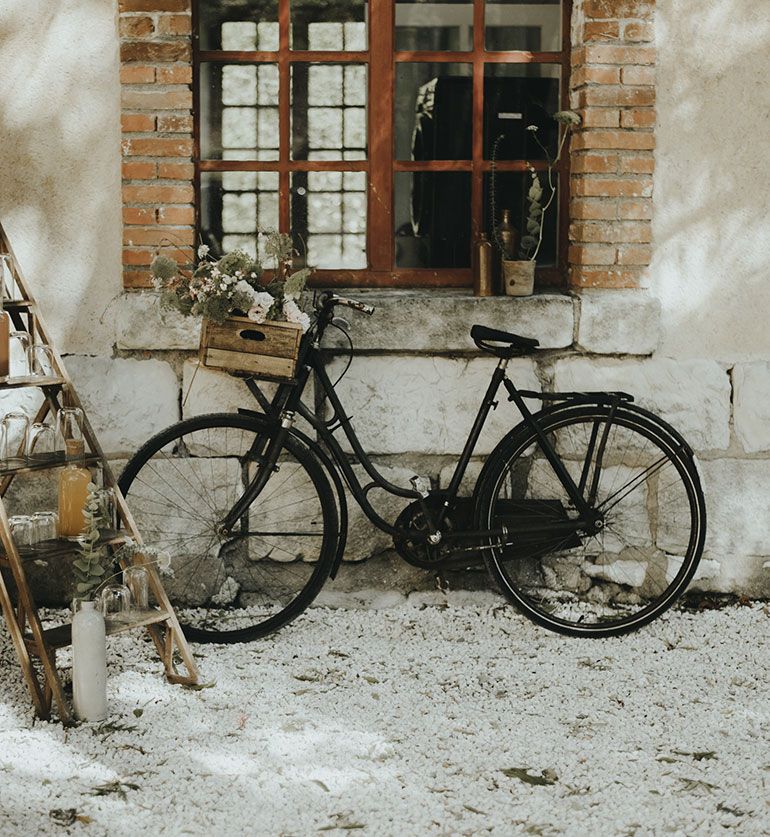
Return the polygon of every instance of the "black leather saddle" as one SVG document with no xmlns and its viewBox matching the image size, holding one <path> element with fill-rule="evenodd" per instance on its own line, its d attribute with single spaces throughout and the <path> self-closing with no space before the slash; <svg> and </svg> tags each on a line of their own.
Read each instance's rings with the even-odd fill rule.
<svg viewBox="0 0 770 837">
<path fill-rule="evenodd" d="M 524 337 L 514 334 L 480 325 L 473 325 L 470 332 L 472 338 L 478 347 L 484 351 L 502 358 L 509 358 L 514 356 L 531 354 L 538 350 L 539 340 Z M 507 345 L 491 345 L 489 341 L 493 342 Z"/>
</svg>

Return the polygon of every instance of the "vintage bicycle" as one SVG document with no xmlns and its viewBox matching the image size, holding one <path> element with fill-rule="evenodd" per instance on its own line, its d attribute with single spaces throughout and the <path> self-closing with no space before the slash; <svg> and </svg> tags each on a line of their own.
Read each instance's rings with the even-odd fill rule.
<svg viewBox="0 0 770 837">
<path fill-rule="evenodd" d="M 240 642 L 262 637 L 293 620 L 309 606 L 329 577 L 334 578 L 344 557 L 348 522 L 348 492 L 374 525 L 392 536 L 397 553 L 407 562 L 430 571 L 485 566 L 505 597 L 538 625 L 564 634 L 597 637 L 622 634 L 644 625 L 668 609 L 690 582 L 701 556 L 706 532 L 705 504 L 692 449 L 675 429 L 622 392 L 540 392 L 519 390 L 505 372 L 511 358 L 536 353 L 538 341 L 475 324 L 470 333 L 478 348 L 498 359 L 451 479 L 446 487 L 434 488 L 427 479 L 415 475 L 409 487 L 396 486 L 383 477 L 364 450 L 328 374 L 321 345 L 328 328 L 349 329 L 334 313 L 340 306 L 371 315 L 373 307 L 326 291 L 315 298 L 315 320 L 301 341 L 296 375 L 268 397 L 254 376 L 245 380 L 260 409 L 200 415 L 180 422 L 155 435 L 128 462 L 118 482 L 148 542 L 171 553 L 174 572 L 169 591 L 179 605 L 187 605 L 185 633 L 193 641 Z M 470 496 L 461 496 L 461 486 L 490 410 L 506 408 L 501 391 L 521 417 L 487 457 Z M 384 520 L 369 498 L 375 488 L 409 501 L 395 522 Z M 315 376 L 315 408 L 301 400 L 311 375 Z M 353 467 L 356 462 L 370 480 L 364 484 Z M 300 416 L 316 437 L 296 426 Z M 526 403 L 542 402 L 534 412 Z"/>
</svg>

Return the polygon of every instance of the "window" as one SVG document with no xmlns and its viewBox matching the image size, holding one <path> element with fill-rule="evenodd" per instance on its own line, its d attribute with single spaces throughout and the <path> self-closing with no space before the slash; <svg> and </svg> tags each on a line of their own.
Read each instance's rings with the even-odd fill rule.
<svg viewBox="0 0 770 837">
<path fill-rule="evenodd" d="M 375 286 L 470 286 L 471 241 L 492 226 L 492 194 L 498 222 L 503 208 L 510 209 L 514 224 L 521 229 L 530 167 L 543 172 L 545 156 L 525 127 L 537 123 L 541 140 L 555 148 L 556 128 L 548 116 L 566 105 L 569 64 L 569 0 L 461 0 L 397 2 L 390 0 L 198 0 L 195 43 L 197 209 L 201 235 L 214 251 L 258 247 L 257 228 L 290 229 L 324 284 Z M 540 284 L 561 284 L 566 256 L 566 187 L 549 215 L 538 264 Z M 567 183 L 567 155 L 557 170 L 556 182 Z"/>
</svg>

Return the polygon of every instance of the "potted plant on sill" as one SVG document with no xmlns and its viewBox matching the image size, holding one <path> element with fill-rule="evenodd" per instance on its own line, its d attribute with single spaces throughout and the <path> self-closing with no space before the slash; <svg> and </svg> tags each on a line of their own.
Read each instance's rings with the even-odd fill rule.
<svg viewBox="0 0 770 837">
<path fill-rule="evenodd" d="M 527 207 L 526 230 L 519 240 L 518 232 L 510 226 L 509 218 L 504 217 L 504 224 L 495 227 L 495 242 L 501 257 L 501 278 L 506 295 L 517 296 L 527 296 L 533 294 L 536 260 L 543 241 L 545 216 L 556 195 L 556 189 L 553 179 L 553 171 L 559 161 L 570 130 L 581 123 L 579 115 L 572 111 L 559 111 L 552 116 L 559 126 L 559 137 L 556 155 L 552 157 L 548 149 L 541 141 L 538 135 L 538 126 L 532 125 L 526 127 L 545 154 L 548 194 L 544 203 L 544 192 L 538 173 L 529 164 L 530 182 L 526 197 Z M 492 210 L 493 226 L 495 222 L 494 189 L 495 171 L 495 155 L 503 134 L 496 139 L 492 157 Z M 500 235 L 504 226 L 507 236 Z M 514 258 L 517 249 L 519 258 Z"/>
<path fill-rule="evenodd" d="M 301 336 L 310 327 L 310 319 L 299 307 L 298 303 L 311 271 L 308 267 L 292 270 L 293 247 L 290 235 L 271 231 L 262 234 L 266 236 L 264 252 L 274 263 L 273 275 L 267 279 L 261 261 L 238 249 L 213 260 L 209 255 L 209 248 L 203 244 L 198 249 L 198 265 L 190 274 L 180 270 L 176 262 L 166 256 L 156 256 L 151 267 L 156 286 L 161 292 L 161 306 L 175 309 L 187 316 L 203 317 L 199 358 L 203 365 L 278 380 L 290 379 L 293 375 Z"/>
</svg>

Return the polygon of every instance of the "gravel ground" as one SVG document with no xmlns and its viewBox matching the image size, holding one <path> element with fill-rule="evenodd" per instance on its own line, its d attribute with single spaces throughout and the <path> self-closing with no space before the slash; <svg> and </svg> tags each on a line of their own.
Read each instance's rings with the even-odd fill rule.
<svg viewBox="0 0 770 837">
<path fill-rule="evenodd" d="M 110 639 L 110 720 L 71 729 L 34 721 L 6 632 L 0 638 L 0 835 L 296 834 L 361 832 L 374 835 L 456 834 L 677 835 L 722 834 L 758 835 L 770 832 L 770 689 L 768 685 L 770 605 L 756 605 L 695 613 L 673 612 L 636 634 L 613 640 L 572 640 L 537 629 L 489 594 L 417 594 L 403 601 L 375 600 L 366 608 L 315 608 L 276 636 L 250 645 L 195 648 L 205 675 L 216 687 L 193 691 L 165 684 L 149 643 L 123 636 Z"/>
</svg>

